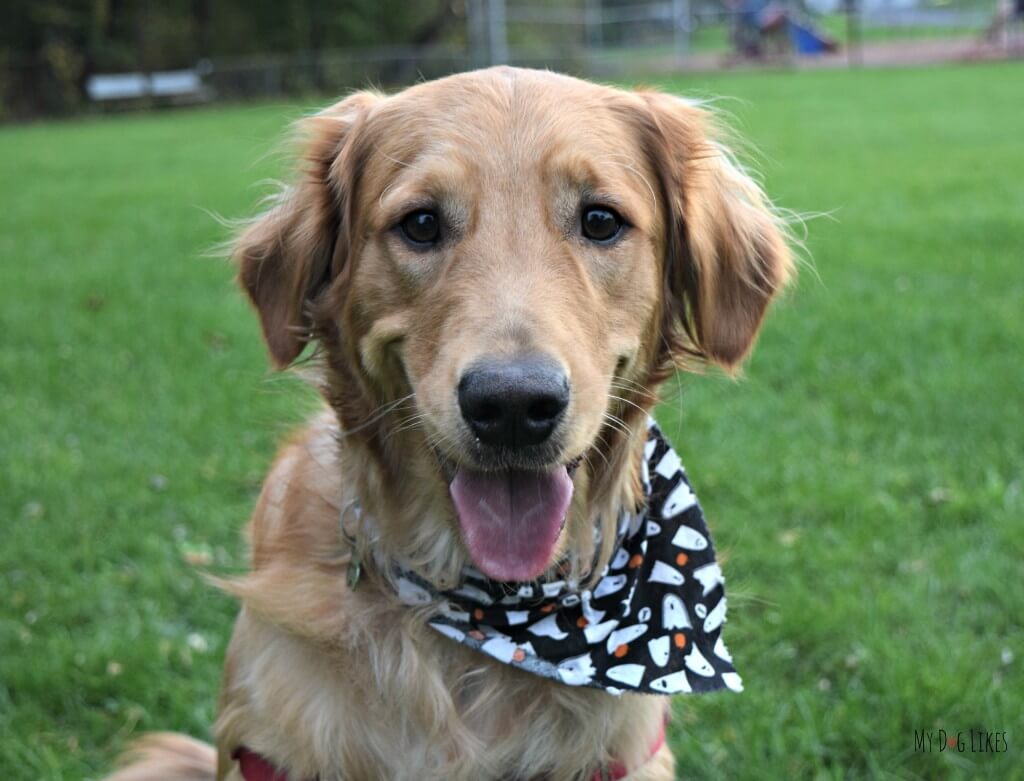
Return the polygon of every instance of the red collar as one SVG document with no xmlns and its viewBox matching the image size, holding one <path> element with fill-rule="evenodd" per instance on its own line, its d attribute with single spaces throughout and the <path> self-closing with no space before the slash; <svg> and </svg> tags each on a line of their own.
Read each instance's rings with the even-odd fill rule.
<svg viewBox="0 0 1024 781">
<path fill-rule="evenodd" d="M 233 758 L 238 761 L 242 777 L 246 781 L 291 781 L 288 773 L 277 768 L 262 756 L 243 746 L 234 752 Z M 591 781 L 620 781 L 628 776 L 630 771 L 622 760 L 613 760 L 610 764 L 595 770 Z M 652 743 L 648 759 L 652 758 L 661 749 L 665 741 L 665 726 L 663 722 L 655 739 Z"/>
<path fill-rule="evenodd" d="M 630 770 L 622 760 L 614 760 L 609 764 L 596 770 L 591 781 L 620 781 L 630 775 Z M 660 725 L 656 738 L 651 744 L 648 756 L 643 765 L 655 756 L 665 743 L 666 734 L 665 719 Z"/>
</svg>

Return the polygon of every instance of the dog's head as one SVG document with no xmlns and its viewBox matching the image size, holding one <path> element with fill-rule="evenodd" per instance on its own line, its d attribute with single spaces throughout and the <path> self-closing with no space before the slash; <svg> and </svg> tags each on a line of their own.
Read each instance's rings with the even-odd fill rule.
<svg viewBox="0 0 1024 781">
<path fill-rule="evenodd" d="M 286 367 L 315 339 L 322 347 L 328 371 L 327 396 L 346 430 L 362 438 L 379 466 L 400 482 L 414 475 L 442 498 L 467 553 L 480 570 L 497 580 L 520 581 L 538 577 L 560 556 L 568 534 L 562 529 L 575 493 L 583 524 L 594 522 L 586 510 L 588 497 L 611 493 L 636 464 L 624 454 L 637 450 L 656 387 L 684 356 L 734 369 L 750 350 L 769 302 L 789 276 L 790 258 L 777 220 L 762 193 L 715 140 L 707 112 L 666 94 L 626 92 L 548 73 L 498 68 L 422 84 L 390 97 L 361 92 L 302 122 L 308 138 L 301 178 L 270 211 L 253 222 L 237 242 L 241 281 L 257 308 L 274 363 Z M 396 496 L 410 487 L 391 483 Z"/>
</svg>

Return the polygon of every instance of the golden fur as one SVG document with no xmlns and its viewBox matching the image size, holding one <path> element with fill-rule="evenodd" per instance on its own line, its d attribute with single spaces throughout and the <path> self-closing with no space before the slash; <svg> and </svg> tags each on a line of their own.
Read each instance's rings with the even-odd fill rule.
<svg viewBox="0 0 1024 781">
<path fill-rule="evenodd" d="M 630 779 L 671 779 L 674 761 L 667 746 L 645 763 L 668 699 L 569 687 L 512 669 L 434 633 L 416 611 L 399 604 L 386 580 L 389 562 L 399 557 L 438 585 L 451 585 L 467 559 L 435 450 L 458 464 L 470 448 L 453 395 L 462 368 L 479 356 L 544 350 L 564 366 L 573 386 L 560 458 L 582 457 L 569 517 L 551 564 L 566 556 L 581 580 L 600 571 L 611 553 L 605 545 L 592 572 L 592 524 L 604 524 L 606 541 L 621 507 L 637 505 L 639 457 L 655 389 L 684 360 L 735 368 L 749 351 L 769 302 L 791 273 L 784 232 L 762 192 L 719 145 L 710 114 L 677 98 L 652 92 L 626 92 L 544 72 L 497 67 L 418 85 L 393 96 L 361 92 L 302 122 L 305 150 L 299 180 L 239 236 L 235 250 L 241 283 L 255 304 L 274 363 L 286 367 L 315 342 L 326 408 L 277 456 L 249 525 L 252 573 L 222 584 L 243 602 L 227 657 L 216 735 L 217 764 L 184 738 L 158 736 L 142 747 L 143 761 L 120 771 L 113 779 L 240 779 L 230 753 L 244 743 L 301 779 L 589 779 L 599 763 L 618 757 L 635 769 Z M 404 214 L 427 203 L 443 211 L 451 238 L 430 252 L 412 251 L 393 230 Z M 612 246 L 595 246 L 574 233 L 582 203 L 596 199 L 613 205 L 632 227 Z M 354 500 L 364 508 L 364 523 L 351 529 L 367 569 L 357 590 L 348 590 L 345 574 L 351 551 L 338 519 Z"/>
</svg>

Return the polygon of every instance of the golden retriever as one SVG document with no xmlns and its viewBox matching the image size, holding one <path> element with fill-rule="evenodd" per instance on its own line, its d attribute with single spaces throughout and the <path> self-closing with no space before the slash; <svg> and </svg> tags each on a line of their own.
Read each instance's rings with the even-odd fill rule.
<svg viewBox="0 0 1024 781">
<path fill-rule="evenodd" d="M 715 364 L 733 371 L 750 350 L 770 302 L 792 273 L 785 227 L 759 187 L 733 162 L 707 109 L 664 93 L 625 91 L 547 72 L 499 67 L 422 83 L 392 96 L 362 91 L 301 122 L 305 150 L 298 180 L 240 234 L 234 249 L 240 283 L 256 307 L 273 364 L 287 368 L 312 344 L 326 407 L 278 454 L 249 525 L 252 572 L 222 584 L 243 603 L 228 651 L 213 749 L 183 736 L 157 735 L 144 740 L 114 779 L 359 779 L 671 779 L 675 762 L 661 735 L 670 698 L 571 686 L 514 669 L 426 627 L 425 612 L 399 601 L 388 578 L 396 560 L 439 588 L 455 586 L 467 564 L 497 581 L 520 582 L 566 575 L 585 585 L 610 562 L 619 512 L 642 504 L 640 465 L 654 390 L 681 365 Z M 474 496 L 497 490 L 541 492 L 542 518 L 525 530 L 501 530 L 514 506 L 482 519 L 465 506 Z"/>
</svg>

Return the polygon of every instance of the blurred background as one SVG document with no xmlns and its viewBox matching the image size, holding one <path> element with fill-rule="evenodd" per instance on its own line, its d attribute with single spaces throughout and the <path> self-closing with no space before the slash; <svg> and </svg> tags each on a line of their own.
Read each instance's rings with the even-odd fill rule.
<svg viewBox="0 0 1024 781">
<path fill-rule="evenodd" d="M 99 779 L 130 740 L 149 730 L 177 730 L 208 739 L 235 605 L 202 576 L 240 572 L 248 561 L 240 534 L 277 445 L 318 404 L 314 394 L 291 374 L 271 374 L 256 322 L 218 249 L 231 233 L 221 219 L 246 218 L 291 170 L 290 123 L 358 87 L 396 89 L 425 78 L 499 62 L 551 68 L 628 87 L 639 84 L 706 99 L 746 143 L 739 152 L 779 206 L 807 216 L 800 282 L 774 309 L 743 378 L 682 374 L 666 384 L 658 415 L 698 489 L 729 578 L 729 645 L 748 688 L 743 694 L 678 698 L 669 734 L 683 779 L 1024 779 L 1024 350 L 1024 16 L 1017 0 L 672 0 L 667 2 L 492 0 L 453 1 L 5 0 L 0 8 L 0 695 L 0 779 L 18 781 Z"/>
<path fill-rule="evenodd" d="M 770 64 L 789 67 L 918 64 L 1011 57 L 1024 55 L 1021 0 L 597 0 L 426 0 L 414 3 L 397 0 L 289 0 L 285 2 L 226 0 L 78 0 L 7 0 L 0 35 L 0 97 L 5 118 L 67 113 L 100 106 L 121 108 L 337 91 L 370 83 L 386 87 L 475 67 L 504 63 L 553 68 L 607 78 L 640 71 L 650 73 Z"/>
</svg>

